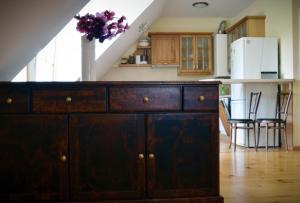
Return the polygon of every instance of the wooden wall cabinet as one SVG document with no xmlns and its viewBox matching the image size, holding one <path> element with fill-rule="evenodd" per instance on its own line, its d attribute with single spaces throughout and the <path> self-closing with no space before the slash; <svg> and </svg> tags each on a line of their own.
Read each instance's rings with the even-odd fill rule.
<svg viewBox="0 0 300 203">
<path fill-rule="evenodd" d="M 0 92 L 6 92 L 7 96 L 1 94 L 0 109 L 0 202 L 12 201 L 31 202 L 35 201 L 44 202 L 58 202 L 93 201 L 109 203 L 152 203 L 185 203 L 189 202 L 198 203 L 223 203 L 223 199 L 219 193 L 219 148 L 218 119 L 218 82 L 87 82 L 53 83 L 0 83 Z M 15 111 L 5 110 L 11 105 L 17 107 Z"/>
<path fill-rule="evenodd" d="M 212 33 L 198 33 L 196 34 L 189 34 L 185 35 L 185 34 L 180 35 L 180 65 L 178 69 L 178 75 L 194 75 L 198 74 L 201 75 L 205 75 L 212 74 Z"/>
<path fill-rule="evenodd" d="M 179 63 L 179 37 L 177 34 L 167 33 L 150 33 L 152 50 L 151 48 L 152 64 L 153 65 L 178 65 Z"/>
<path fill-rule="evenodd" d="M 225 31 L 228 36 L 228 52 L 227 50 L 228 56 L 228 63 L 229 71 L 231 66 L 230 61 L 230 52 L 231 54 L 230 47 L 231 43 L 236 40 L 242 37 L 264 37 L 265 35 L 265 20 L 266 16 L 246 16 L 230 27 Z"/>
</svg>

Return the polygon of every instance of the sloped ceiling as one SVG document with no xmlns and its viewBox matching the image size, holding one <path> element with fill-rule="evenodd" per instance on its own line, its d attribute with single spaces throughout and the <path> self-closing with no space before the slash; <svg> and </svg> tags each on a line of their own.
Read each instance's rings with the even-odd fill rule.
<svg viewBox="0 0 300 203">
<path fill-rule="evenodd" d="M 0 38 L 0 81 L 10 81 L 38 52 L 42 48 L 64 27 L 67 23 L 89 0 L 7 0 L 1 1 L 0 12 L 0 23 L 1 27 Z"/>
</svg>

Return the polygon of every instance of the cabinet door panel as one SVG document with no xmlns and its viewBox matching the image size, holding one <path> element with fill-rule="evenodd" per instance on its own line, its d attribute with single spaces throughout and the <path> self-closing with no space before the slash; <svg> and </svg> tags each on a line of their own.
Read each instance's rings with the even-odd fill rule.
<svg viewBox="0 0 300 203">
<path fill-rule="evenodd" d="M 181 59 L 180 63 L 181 69 L 193 70 L 195 68 L 194 63 L 195 58 L 194 47 L 194 36 L 192 35 L 188 35 L 186 36 L 181 36 L 180 39 Z"/>
<path fill-rule="evenodd" d="M 33 97 L 32 108 L 34 113 L 54 113 L 77 112 L 104 112 L 106 109 L 106 102 L 105 104 L 106 96 L 106 89 L 103 87 L 74 88 L 69 88 L 58 87 L 54 88 L 50 88 L 36 89 L 32 92 Z"/>
<path fill-rule="evenodd" d="M 0 115 L 0 175 L 0 200 L 11 200 L 9 201 L 26 200 L 30 201 L 37 200 L 66 200 L 68 192 L 67 183 L 68 185 L 68 168 L 66 159 L 67 157 L 67 143 L 68 137 L 67 122 L 67 116 L 57 115 Z"/>
<path fill-rule="evenodd" d="M 24 87 L 20 88 L 13 88 L 3 87 L 5 88 L 0 88 L 0 113 L 27 113 L 29 110 L 29 92 L 28 88 Z"/>
<path fill-rule="evenodd" d="M 218 195 L 219 190 L 218 186 L 219 182 L 218 176 L 219 172 L 218 157 L 219 150 L 218 139 L 218 114 L 155 114 L 148 116 L 148 121 L 147 154 L 154 153 L 154 158 L 149 156 L 147 161 L 148 173 L 148 195 L 151 197 L 173 197 Z"/>
<path fill-rule="evenodd" d="M 178 54 L 179 48 L 179 36 L 175 34 L 173 35 L 153 35 L 151 36 L 152 50 L 152 54 L 151 52 L 152 58 L 152 64 L 155 65 L 178 65 L 179 63 L 179 52 Z"/>
<path fill-rule="evenodd" d="M 79 115 L 70 115 L 70 143 L 71 163 L 70 161 L 71 175 L 72 199 L 77 200 L 123 199 L 139 198 L 143 196 L 145 192 L 145 160 L 139 158 L 139 153 L 143 154 L 145 150 L 144 125 L 144 117 L 141 115 L 117 114 L 83 114 Z"/>
</svg>

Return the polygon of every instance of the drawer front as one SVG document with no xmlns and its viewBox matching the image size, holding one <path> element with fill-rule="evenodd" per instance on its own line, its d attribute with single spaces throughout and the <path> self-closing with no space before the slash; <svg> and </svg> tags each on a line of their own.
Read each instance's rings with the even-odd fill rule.
<svg viewBox="0 0 300 203">
<path fill-rule="evenodd" d="M 187 111 L 218 111 L 218 88 L 219 87 L 216 86 L 212 87 L 184 87 L 184 110 Z"/>
<path fill-rule="evenodd" d="M 25 88 L 24 89 L 12 88 L 0 88 L 0 113 L 24 113 L 29 112 L 29 90 Z"/>
<path fill-rule="evenodd" d="M 110 95 L 109 102 L 111 111 L 161 111 L 159 110 L 168 111 L 173 111 L 180 110 L 181 108 L 180 91 L 180 87 L 124 87 L 126 88 L 120 87 L 111 87 L 110 90 Z"/>
<path fill-rule="evenodd" d="M 37 113 L 42 112 L 52 113 L 65 112 L 104 112 L 106 109 L 106 88 L 88 88 L 66 89 L 58 88 L 52 89 L 48 89 L 43 89 L 33 90 L 32 94 L 33 100 L 32 106 L 33 112 Z"/>
</svg>

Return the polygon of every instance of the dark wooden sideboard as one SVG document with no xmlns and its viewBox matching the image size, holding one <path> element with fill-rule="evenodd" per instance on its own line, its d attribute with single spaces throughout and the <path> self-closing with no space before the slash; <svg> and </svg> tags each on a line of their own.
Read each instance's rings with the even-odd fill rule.
<svg viewBox="0 0 300 203">
<path fill-rule="evenodd" d="M 64 82 L 18 83 L 0 82 L 0 202 L 21 201 L 47 201 L 58 202 L 62 201 L 77 202 L 91 201 L 105 203 L 113 202 L 124 203 L 134 202 L 139 203 L 220 203 L 224 201 L 219 192 L 219 167 L 218 106 L 218 82 Z"/>
</svg>

